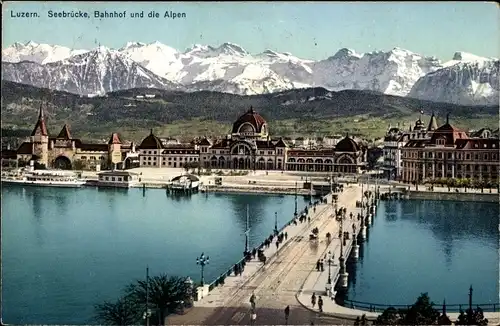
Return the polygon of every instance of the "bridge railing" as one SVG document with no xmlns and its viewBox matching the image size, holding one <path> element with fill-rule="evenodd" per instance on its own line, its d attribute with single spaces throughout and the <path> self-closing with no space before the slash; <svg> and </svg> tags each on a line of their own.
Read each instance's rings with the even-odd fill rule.
<svg viewBox="0 0 500 326">
<path fill-rule="evenodd" d="M 370 312 L 382 312 L 388 308 L 392 307 L 396 309 L 409 309 L 413 305 L 390 305 L 371 303 L 352 300 L 341 300 L 340 304 L 347 308 L 369 311 Z M 500 303 L 488 303 L 486 304 L 476 304 L 472 306 L 475 308 L 481 308 L 485 312 L 495 312 L 500 311 Z M 468 304 L 446 304 L 446 311 L 451 312 L 458 312 L 462 309 L 465 313 L 469 306 Z M 441 310 L 443 306 L 439 304 L 433 304 L 434 309 Z"/>
</svg>

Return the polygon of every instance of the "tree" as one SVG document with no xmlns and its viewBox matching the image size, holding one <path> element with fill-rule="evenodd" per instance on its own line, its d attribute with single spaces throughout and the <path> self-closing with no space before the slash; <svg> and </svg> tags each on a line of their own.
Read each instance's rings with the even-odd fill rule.
<svg viewBox="0 0 500 326">
<path fill-rule="evenodd" d="M 139 306 L 129 297 L 125 296 L 120 298 L 115 302 L 104 301 L 104 303 L 95 305 L 96 314 L 96 318 L 97 322 L 107 325 L 133 325 L 137 324 L 141 318 L 141 312 Z"/>
<path fill-rule="evenodd" d="M 160 325 L 164 325 L 164 320 L 168 313 L 174 311 L 185 302 L 189 302 L 190 285 L 185 282 L 185 278 L 174 276 L 169 277 L 165 274 L 149 278 L 149 303 L 153 306 L 159 307 L 158 316 Z M 137 304 L 141 304 L 145 305 L 146 301 L 147 283 L 145 280 L 139 280 L 129 285 L 126 290 L 127 295 Z"/>
<path fill-rule="evenodd" d="M 408 309 L 402 322 L 407 325 L 429 325 L 436 324 L 437 320 L 440 315 L 439 311 L 433 308 L 433 304 L 430 299 L 427 293 L 422 293 L 417 299 L 414 305 L 413 305 Z"/>
<path fill-rule="evenodd" d="M 460 310 L 460 313 L 458 318 L 455 324 L 458 325 L 487 325 L 489 320 L 485 318 L 482 309 L 478 306 L 477 309 L 467 309 L 466 313 L 465 314 L 463 310 Z"/>
<path fill-rule="evenodd" d="M 434 325 L 441 324 L 439 321 L 441 320 L 445 322 L 447 317 L 445 314 L 440 317 L 439 311 L 433 308 L 433 304 L 430 299 L 427 293 L 422 293 L 411 307 L 407 309 L 397 309 L 393 307 L 388 308 L 380 315 L 378 317 L 374 324 L 379 325 Z"/>
<path fill-rule="evenodd" d="M 378 316 L 376 320 L 374 322 L 375 325 L 396 325 L 401 324 L 402 316 L 401 311 L 393 307 L 388 307 L 390 308 L 385 309 L 382 314 Z"/>
</svg>

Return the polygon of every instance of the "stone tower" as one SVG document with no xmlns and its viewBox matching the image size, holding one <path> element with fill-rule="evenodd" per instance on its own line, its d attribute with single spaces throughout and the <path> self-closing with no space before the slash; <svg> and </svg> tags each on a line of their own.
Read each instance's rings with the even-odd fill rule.
<svg viewBox="0 0 500 326">
<path fill-rule="evenodd" d="M 47 130 L 45 118 L 43 109 L 42 104 L 40 107 L 38 119 L 36 124 L 31 134 L 31 140 L 33 148 L 32 154 L 36 156 L 38 163 L 43 164 L 48 168 L 48 144 L 49 138 Z"/>
<path fill-rule="evenodd" d="M 122 162 L 121 143 L 118 133 L 113 133 L 110 138 L 108 142 L 108 162 L 112 165 L 110 166 L 114 169 L 118 163 Z"/>
</svg>

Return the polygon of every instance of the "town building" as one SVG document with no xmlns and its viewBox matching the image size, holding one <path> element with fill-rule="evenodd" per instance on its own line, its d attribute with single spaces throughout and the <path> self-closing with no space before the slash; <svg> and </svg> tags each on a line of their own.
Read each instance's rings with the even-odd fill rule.
<svg viewBox="0 0 500 326">
<path fill-rule="evenodd" d="M 469 179 L 474 182 L 493 183 L 498 183 L 500 162 L 499 151 L 500 140 L 486 133 L 483 138 L 474 135 L 470 136 L 465 132 L 451 125 L 447 116 L 446 123 L 432 132 L 431 137 L 422 139 L 414 138 L 409 139 L 401 149 L 402 171 L 402 181 L 414 183 L 431 182 L 437 179 L 446 178 Z"/>
<path fill-rule="evenodd" d="M 403 130 L 402 128 L 389 126 L 388 130 L 384 138 L 383 151 L 383 164 L 381 168 L 384 172 L 384 176 L 390 180 L 401 180 L 403 168 L 402 155 L 402 148 L 411 140 L 421 140 L 430 139 L 433 133 L 437 128 L 437 121 L 433 112 L 431 116 L 427 128 L 425 128 L 425 125 L 422 119 L 422 112 L 419 118 L 415 123 L 414 126 L 410 125 L 408 130 Z"/>
<path fill-rule="evenodd" d="M 66 123 L 56 137 L 50 137 L 48 133 L 43 107 L 41 105 L 38 118 L 29 140 L 20 145 L 15 154 L 17 161 L 21 162 L 19 165 L 27 164 L 30 160 L 34 160 L 48 168 L 63 169 L 75 169 L 77 165 L 98 170 L 113 167 L 125 161 L 126 165 L 127 154 L 135 152 L 135 144 L 124 145 L 116 132 L 112 134 L 107 144 L 102 144 L 86 143 L 78 139 L 72 137 L 68 126 Z"/>
<path fill-rule="evenodd" d="M 272 139 L 269 133 L 268 124 L 262 116 L 250 108 L 233 125 L 231 133 L 224 138 L 212 140 L 205 138 L 189 144 L 172 144 L 168 145 L 151 132 L 142 142 L 139 147 L 140 166 L 149 167 L 181 167 L 190 162 L 195 162 L 204 168 L 260 170 L 284 170 L 330 172 L 359 173 L 366 163 L 366 150 L 360 147 L 354 140 L 347 136 L 337 143 L 336 147 L 311 149 L 294 148 L 287 144 L 283 138 Z"/>
</svg>

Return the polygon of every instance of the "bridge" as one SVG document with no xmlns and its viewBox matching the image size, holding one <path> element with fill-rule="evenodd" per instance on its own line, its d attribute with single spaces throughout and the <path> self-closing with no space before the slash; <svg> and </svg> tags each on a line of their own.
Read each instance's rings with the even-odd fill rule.
<svg viewBox="0 0 500 326">
<path fill-rule="evenodd" d="M 337 291 L 346 289 L 349 276 L 345 267 L 346 258 L 358 259 L 359 247 L 366 238 L 369 228 L 372 224 L 379 198 L 374 193 L 376 186 L 344 185 L 344 192 L 325 195 L 319 202 L 308 207 L 308 219 L 301 223 L 296 219 L 292 219 L 279 233 L 286 232 L 288 236 L 279 246 L 275 246 L 275 238 L 269 247 L 263 247 L 264 253 L 268 258 L 265 264 L 256 258 L 238 262 L 240 266 L 244 262 L 244 269 L 242 275 L 235 275 L 231 267 L 214 282 L 198 289 L 198 300 L 192 310 L 185 315 L 169 317 L 169 323 L 176 324 L 234 325 L 251 323 L 250 317 L 253 310 L 256 315 L 258 324 L 317 324 L 342 324 L 347 319 L 353 320 L 365 314 L 368 320 L 375 320 L 383 306 L 352 301 L 345 301 L 343 307 L 334 300 Z M 313 293 L 323 297 L 324 305 L 321 313 L 311 305 L 311 297 Z M 500 316 L 495 312 L 484 312 L 491 323 L 500 322 Z M 319 259 L 324 259 L 325 272 L 316 272 L 316 264 Z M 313 228 L 318 228 L 319 234 L 317 240 L 310 240 L 309 236 Z M 290 318 L 285 322 L 283 308 L 290 306 Z M 249 300 L 253 294 L 256 298 L 254 311 Z M 383 186 L 378 196 L 390 191 Z M 333 258 L 333 264 L 328 265 L 328 258 Z M 458 318 L 457 314 L 450 314 L 449 318 Z M 330 238 L 325 237 L 327 233 L 331 234 Z M 346 208 L 337 214 L 341 208 Z M 297 212 L 299 217 L 303 212 Z"/>
</svg>

